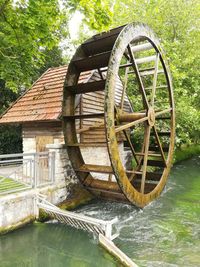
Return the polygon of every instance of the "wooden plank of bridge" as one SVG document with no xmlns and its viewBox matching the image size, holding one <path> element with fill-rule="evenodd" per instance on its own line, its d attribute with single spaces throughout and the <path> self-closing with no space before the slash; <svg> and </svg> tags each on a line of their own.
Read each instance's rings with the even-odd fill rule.
<svg viewBox="0 0 200 267">
<path fill-rule="evenodd" d="M 107 251 L 118 259 L 123 265 L 123 266 L 130 267 L 138 267 L 129 257 L 118 248 L 112 241 L 101 234 L 99 234 L 99 242 Z"/>
</svg>

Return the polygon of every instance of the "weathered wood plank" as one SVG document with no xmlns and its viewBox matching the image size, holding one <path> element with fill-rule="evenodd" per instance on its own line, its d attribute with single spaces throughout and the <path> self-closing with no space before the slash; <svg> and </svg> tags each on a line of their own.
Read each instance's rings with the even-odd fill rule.
<svg viewBox="0 0 200 267">
<path fill-rule="evenodd" d="M 78 59 L 73 61 L 74 66 L 81 72 L 90 70 L 97 69 L 104 67 L 108 65 L 108 63 L 110 56 L 110 52 L 104 52 L 106 53 L 96 55 L 88 58 Z"/>
<path fill-rule="evenodd" d="M 66 90 L 68 90 L 74 94 L 82 94 L 90 92 L 99 91 L 103 91 L 105 88 L 105 80 L 101 80 L 99 81 L 91 82 L 79 84 L 72 86 L 66 87 Z"/>
</svg>

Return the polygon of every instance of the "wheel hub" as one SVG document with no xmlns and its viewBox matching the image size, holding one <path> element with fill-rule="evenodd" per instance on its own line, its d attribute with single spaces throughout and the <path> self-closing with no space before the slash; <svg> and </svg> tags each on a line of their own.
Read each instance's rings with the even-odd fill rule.
<svg viewBox="0 0 200 267">
<path fill-rule="evenodd" d="M 153 107 L 149 107 L 148 114 L 148 122 L 149 126 L 152 126 L 150 127 L 154 126 L 155 122 L 155 112 Z"/>
</svg>

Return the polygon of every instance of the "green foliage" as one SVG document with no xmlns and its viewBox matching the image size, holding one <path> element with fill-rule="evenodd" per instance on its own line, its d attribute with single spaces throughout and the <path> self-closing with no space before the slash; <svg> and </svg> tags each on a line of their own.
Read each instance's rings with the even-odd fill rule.
<svg viewBox="0 0 200 267">
<path fill-rule="evenodd" d="M 8 88 L 6 88 L 5 83 L 5 81 L 4 80 L 0 80 L 0 115 L 9 107 L 10 103 L 16 100 L 18 96 L 19 95 L 15 92 L 14 92 Z"/>
<path fill-rule="evenodd" d="M 38 69 L 43 69 L 46 64 L 47 60 L 49 60 L 48 66 L 56 62 L 55 54 L 52 52 L 53 61 L 51 57 L 46 57 L 46 52 L 50 55 L 49 51 L 59 50 L 58 47 L 61 41 L 67 38 L 68 34 L 68 21 L 77 9 L 84 14 L 84 23 L 88 25 L 91 29 L 102 30 L 102 28 L 106 28 L 110 25 L 112 17 L 112 13 L 110 10 L 110 4 L 105 0 L 99 0 L 87 1 L 83 0 L 79 1 L 75 0 L 66 1 L 52 0 L 31 0 L 27 1 L 21 0 L 0 0 L 0 62 L 0 79 L 6 81 L 6 86 L 13 90 L 17 91 L 20 88 L 26 88 L 30 86 L 33 80 L 38 74 Z"/>
<path fill-rule="evenodd" d="M 1 125 L 0 128 L 0 154 L 4 154 L 21 153 L 22 151 L 22 135 L 21 126 L 3 125 Z"/>
<path fill-rule="evenodd" d="M 62 54 L 62 50 L 58 47 L 56 46 L 51 49 L 50 50 L 46 48 L 44 52 L 43 51 L 43 56 L 44 60 L 43 64 L 35 73 L 32 77 L 32 83 L 36 81 L 47 69 L 60 66 L 66 64 L 65 59 L 64 61 Z"/>
<path fill-rule="evenodd" d="M 22 151 L 22 137 L 21 126 L 7 125 L 0 125 L 0 154 L 19 153 L 23 152 Z M 15 101 L 18 97 L 19 93 L 14 92 L 5 86 L 5 81 L 1 80 L 0 81 L 0 115 L 9 107 L 10 103 Z"/>
<path fill-rule="evenodd" d="M 177 1 L 171 0 L 155 0 L 151 1 L 143 0 L 121 0 L 117 0 L 114 8 L 113 23 L 112 27 L 113 27 L 136 21 L 147 23 L 158 35 L 165 50 L 173 77 L 174 93 L 176 106 L 177 120 L 177 146 L 180 146 L 184 144 L 199 143 L 200 139 L 200 95 L 199 91 L 200 85 L 200 55 L 199 51 L 200 35 L 200 0 L 192 0 L 188 1 L 178 0 Z"/>
<path fill-rule="evenodd" d="M 44 71 L 50 67 L 58 66 L 63 64 L 62 51 L 58 47 L 59 41 L 67 35 L 66 26 L 68 21 L 68 17 L 65 10 L 60 10 L 59 4 L 57 0 L 27 1 L 12 1 L 0 0 L 0 58 L 1 62 L 0 67 L 0 114 L 2 114 L 11 103 L 17 99 L 21 90 L 30 86 Z M 15 153 L 22 152 L 22 134 L 20 126 L 0 126 L 0 154 Z"/>
<path fill-rule="evenodd" d="M 110 24 L 112 20 L 111 4 L 110 1 L 104 0 L 94 0 L 90 1 L 84 0 L 77 1 L 79 0 L 70 0 L 72 1 L 67 1 L 67 2 L 66 6 L 70 8 L 71 12 L 76 12 L 74 11 L 79 10 L 83 15 L 84 13 L 84 23 L 85 23 L 92 29 L 94 29 L 100 31 L 104 29 L 108 29 L 108 27 Z"/>
<path fill-rule="evenodd" d="M 32 77 L 35 73 L 43 64 L 45 60 L 45 56 L 44 52 L 46 49 L 50 50 L 54 47 L 57 46 L 60 41 L 67 33 L 66 29 L 67 15 L 66 11 L 60 9 L 58 0 L 52 0 L 48 1 L 44 0 L 32 0 L 26 1 L 22 0 L 14 1 L 1 0 L 0 3 L 0 59 L 1 63 L 0 68 L 0 78 L 6 81 L 7 87 L 16 90 L 20 87 L 30 85 Z"/>
<path fill-rule="evenodd" d="M 179 162 L 190 158 L 196 155 L 200 155 L 200 145 L 196 145 L 197 144 L 188 146 L 183 146 L 180 148 L 176 149 L 174 156 L 174 163 L 178 163 Z"/>
</svg>

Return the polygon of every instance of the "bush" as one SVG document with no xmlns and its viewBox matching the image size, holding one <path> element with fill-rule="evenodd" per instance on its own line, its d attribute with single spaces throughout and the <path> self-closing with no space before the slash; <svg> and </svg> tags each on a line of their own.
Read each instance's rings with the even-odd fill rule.
<svg viewBox="0 0 200 267">
<path fill-rule="evenodd" d="M 18 153 L 22 153 L 22 135 L 21 126 L 3 125 L 1 126 L 0 127 L 0 154 L 9 154 Z"/>
</svg>

